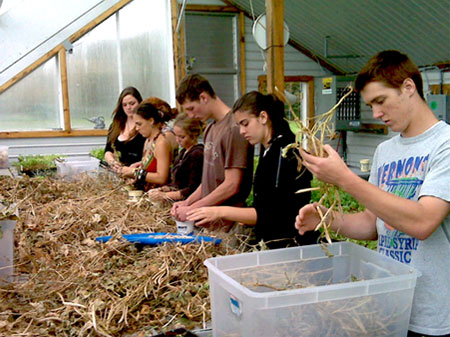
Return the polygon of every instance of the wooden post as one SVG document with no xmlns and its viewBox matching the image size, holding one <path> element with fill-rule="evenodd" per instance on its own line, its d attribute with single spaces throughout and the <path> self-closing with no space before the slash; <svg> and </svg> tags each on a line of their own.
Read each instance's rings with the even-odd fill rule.
<svg viewBox="0 0 450 337">
<path fill-rule="evenodd" d="M 180 30 L 178 35 L 179 41 L 179 65 L 180 79 L 183 79 L 186 75 L 186 61 L 185 40 L 185 21 L 183 16 L 180 28 Z"/>
<path fill-rule="evenodd" d="M 314 87 L 314 78 L 310 78 L 312 79 L 308 81 L 308 100 L 307 121 L 307 127 L 311 130 L 314 124 L 315 111 L 314 92 L 315 88 Z"/>
<path fill-rule="evenodd" d="M 172 27 L 173 55 L 174 62 L 175 82 L 175 86 L 177 87 L 180 82 L 179 63 L 179 43 L 178 34 L 176 31 L 178 15 L 178 5 L 177 0 L 171 0 L 171 19 Z"/>
<path fill-rule="evenodd" d="M 63 104 L 64 122 L 64 130 L 71 132 L 71 127 L 69 99 L 67 73 L 66 51 L 63 46 L 59 51 L 59 61 L 61 81 L 62 95 Z"/>
<path fill-rule="evenodd" d="M 242 95 L 246 93 L 246 83 L 245 62 L 245 17 L 243 12 L 240 12 L 238 17 L 239 23 L 239 30 L 240 52 L 240 90 Z"/>
<path fill-rule="evenodd" d="M 268 47 L 266 52 L 267 62 L 267 89 L 268 93 L 277 93 L 277 90 L 284 94 L 284 0 L 266 0 L 266 26 L 267 45 Z"/>
<path fill-rule="evenodd" d="M 171 13 L 172 29 L 172 33 L 174 60 L 175 82 L 175 87 L 177 88 L 186 73 L 185 70 L 185 64 L 184 31 L 184 19 L 182 19 L 178 33 L 176 30 L 178 21 L 179 11 L 179 6 L 177 0 L 171 0 Z"/>
</svg>

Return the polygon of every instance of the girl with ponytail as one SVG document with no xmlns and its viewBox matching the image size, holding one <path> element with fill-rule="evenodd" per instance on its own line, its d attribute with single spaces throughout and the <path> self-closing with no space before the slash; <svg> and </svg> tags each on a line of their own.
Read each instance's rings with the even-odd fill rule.
<svg viewBox="0 0 450 337">
<path fill-rule="evenodd" d="M 305 168 L 298 172 L 298 164 L 295 149 L 288 150 L 286 157 L 282 156 L 283 148 L 289 144 L 295 142 L 295 137 L 285 119 L 284 104 L 275 95 L 265 95 L 254 90 L 242 96 L 233 106 L 234 117 L 240 128 L 240 132 L 252 145 L 260 144 L 261 148 L 259 161 L 254 178 L 253 190 L 254 194 L 254 201 L 252 207 L 244 208 L 221 206 L 199 208 L 188 212 L 188 220 L 195 221 L 199 225 L 219 219 L 235 221 L 254 226 L 254 231 L 257 243 L 262 240 L 268 248 L 280 248 L 297 245 L 313 244 L 317 242 L 318 232 L 311 232 L 307 235 L 300 236 L 294 225 L 296 216 L 301 207 L 309 203 L 311 197 L 310 193 L 295 194 L 298 190 L 310 187 L 312 176 Z"/>
<path fill-rule="evenodd" d="M 171 109 L 168 103 L 156 97 L 150 97 L 140 103 L 134 115 L 136 130 L 146 139 L 142 155 L 142 160 L 138 163 L 125 167 L 121 167 L 119 173 L 122 178 L 135 178 L 135 186 L 139 189 L 145 190 L 167 184 L 169 180 L 170 167 L 173 157 L 173 147 L 168 136 L 163 130 L 167 122 L 176 117 L 177 109 Z"/>
</svg>

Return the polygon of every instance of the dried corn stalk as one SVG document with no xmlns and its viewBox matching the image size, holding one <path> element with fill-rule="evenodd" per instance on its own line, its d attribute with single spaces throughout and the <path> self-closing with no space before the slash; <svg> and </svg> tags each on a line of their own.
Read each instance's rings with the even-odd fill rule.
<svg viewBox="0 0 450 337">
<path fill-rule="evenodd" d="M 299 131 L 296 135 L 296 139 L 295 143 L 290 144 L 283 149 L 284 155 L 290 148 L 305 149 L 304 144 L 306 143 L 308 152 L 315 156 L 322 157 L 326 157 L 327 155 L 323 147 L 326 139 L 335 139 L 337 136 L 332 121 L 333 115 L 339 106 L 353 91 L 353 87 L 349 87 L 347 93 L 326 113 L 315 116 L 313 120 L 313 124 L 311 128 L 300 119 L 294 112 L 291 105 L 285 96 L 283 92 L 275 88 L 277 93 L 289 107 Z M 327 183 L 321 183 L 319 187 L 296 191 L 299 193 L 316 190 L 320 192 L 322 196 L 318 203 L 317 210 L 321 218 L 321 220 L 315 229 L 316 231 L 322 229 L 322 237 L 325 237 L 328 243 L 331 243 L 331 238 L 329 233 L 329 229 L 336 213 L 332 210 L 342 211 L 341 201 L 338 193 L 339 189 L 337 186 Z M 331 205 L 325 214 L 321 211 L 320 206 L 326 203 Z M 300 169 L 303 161 L 298 155 L 299 167 Z"/>
</svg>

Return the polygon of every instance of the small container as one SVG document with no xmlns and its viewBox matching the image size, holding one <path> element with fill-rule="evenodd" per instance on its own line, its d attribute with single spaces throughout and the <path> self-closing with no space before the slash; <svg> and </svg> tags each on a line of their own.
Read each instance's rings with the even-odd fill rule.
<svg viewBox="0 0 450 337">
<path fill-rule="evenodd" d="M 0 220 L 0 284 L 4 281 L 11 282 L 12 280 L 14 270 L 13 261 L 14 234 L 15 224 L 16 226 L 16 220 Z"/>
<path fill-rule="evenodd" d="M 193 235 L 195 230 L 194 229 L 194 221 L 180 221 L 176 220 L 177 232 L 178 234 L 187 235 Z"/>
<path fill-rule="evenodd" d="M 370 170 L 370 159 L 361 159 L 360 162 L 360 170 L 363 172 L 369 172 Z"/>
<path fill-rule="evenodd" d="M 4 169 L 8 167 L 8 146 L 6 146 L 0 145 L 0 169 Z"/>
<path fill-rule="evenodd" d="M 96 158 L 90 157 L 76 157 L 72 158 L 67 158 L 62 162 L 56 162 L 57 170 L 57 175 L 64 178 L 68 180 L 76 180 L 78 176 L 82 173 L 87 172 L 90 174 L 95 175 L 98 171 L 100 161 Z"/>
<path fill-rule="evenodd" d="M 140 201 L 141 198 L 143 194 L 143 191 L 141 190 L 129 190 L 128 193 L 128 202 L 133 203 Z"/>
</svg>

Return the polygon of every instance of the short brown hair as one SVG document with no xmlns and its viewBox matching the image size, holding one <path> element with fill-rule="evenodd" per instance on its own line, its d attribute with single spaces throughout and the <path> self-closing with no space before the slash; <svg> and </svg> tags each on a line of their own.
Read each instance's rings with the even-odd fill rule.
<svg viewBox="0 0 450 337">
<path fill-rule="evenodd" d="M 424 99 L 423 88 L 423 83 L 420 71 L 413 61 L 405 54 L 395 50 L 387 50 L 378 53 L 370 59 L 358 74 L 355 83 L 355 91 L 361 92 L 368 83 L 377 81 L 385 83 L 387 86 L 398 89 L 403 83 L 406 78 L 411 78 L 415 84 L 418 93 L 421 98 Z"/>
<path fill-rule="evenodd" d="M 214 90 L 207 79 L 198 74 L 192 74 L 185 77 L 180 84 L 177 89 L 176 98 L 179 104 L 183 104 L 188 98 L 190 101 L 194 101 L 199 100 L 200 94 L 204 92 L 208 93 L 214 99 L 216 95 Z"/>
</svg>

